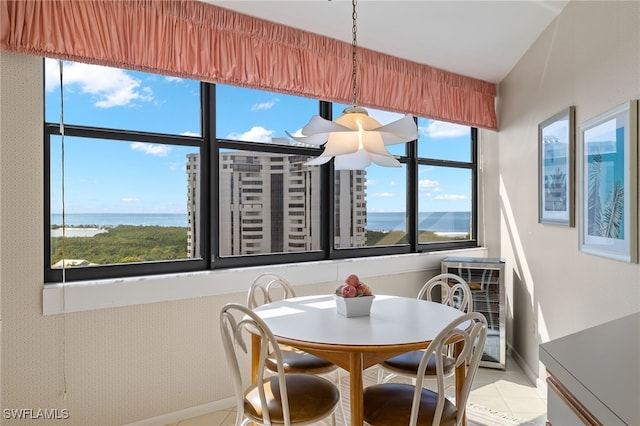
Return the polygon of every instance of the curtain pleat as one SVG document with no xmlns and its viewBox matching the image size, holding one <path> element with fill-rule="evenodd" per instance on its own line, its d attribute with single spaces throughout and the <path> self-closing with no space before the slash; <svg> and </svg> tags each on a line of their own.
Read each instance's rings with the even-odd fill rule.
<svg viewBox="0 0 640 426">
<path fill-rule="evenodd" d="M 2 0 L 0 4 L 0 49 L 15 52 L 164 74 L 211 82 L 237 85 L 350 104 L 352 100 L 352 44 L 251 17 L 213 5 L 191 0 Z M 358 47 L 358 105 L 393 111 L 478 127 L 497 130 L 495 107 L 496 85 Z"/>
</svg>

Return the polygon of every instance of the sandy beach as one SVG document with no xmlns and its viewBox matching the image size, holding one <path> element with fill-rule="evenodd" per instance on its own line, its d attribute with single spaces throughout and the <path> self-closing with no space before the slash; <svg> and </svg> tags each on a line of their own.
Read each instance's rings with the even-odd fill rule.
<svg viewBox="0 0 640 426">
<path fill-rule="evenodd" d="M 108 232 L 108 229 L 94 228 L 81 228 L 67 227 L 65 230 L 65 237 L 69 238 L 72 237 L 92 237 L 98 234 Z M 51 229 L 51 237 L 63 237 L 63 228 L 59 228 L 57 229 Z"/>
</svg>

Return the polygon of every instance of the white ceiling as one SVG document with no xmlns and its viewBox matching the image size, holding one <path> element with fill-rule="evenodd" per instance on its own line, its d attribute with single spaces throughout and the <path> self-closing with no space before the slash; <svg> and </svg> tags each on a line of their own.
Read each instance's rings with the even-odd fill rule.
<svg viewBox="0 0 640 426">
<path fill-rule="evenodd" d="M 357 40 L 359 46 L 467 76 L 495 83 L 500 82 L 515 65 L 533 42 L 561 11 L 569 0 L 506 0 L 496 1 L 474 0 L 409 1 L 389 0 L 359 0 L 356 7 L 357 15 Z M 323 35 L 350 43 L 352 36 L 352 6 L 350 0 L 237 0 L 233 1 L 203 0 L 245 14 Z"/>
</svg>

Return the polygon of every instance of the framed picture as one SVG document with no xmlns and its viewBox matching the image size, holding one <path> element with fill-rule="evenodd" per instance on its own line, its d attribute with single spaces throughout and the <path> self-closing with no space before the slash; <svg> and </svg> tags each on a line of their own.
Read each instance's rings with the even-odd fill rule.
<svg viewBox="0 0 640 426">
<path fill-rule="evenodd" d="M 579 247 L 581 251 L 626 262 L 638 262 L 638 199 L 638 101 L 634 100 L 613 109 L 582 124 L 581 129 L 579 178 L 580 182 L 580 214 Z"/>
<path fill-rule="evenodd" d="M 539 199 L 538 203 L 539 217 L 539 223 L 574 227 L 574 206 L 575 192 L 574 188 L 575 138 L 575 106 L 570 106 L 539 124 L 538 129 L 539 165 Z"/>
</svg>

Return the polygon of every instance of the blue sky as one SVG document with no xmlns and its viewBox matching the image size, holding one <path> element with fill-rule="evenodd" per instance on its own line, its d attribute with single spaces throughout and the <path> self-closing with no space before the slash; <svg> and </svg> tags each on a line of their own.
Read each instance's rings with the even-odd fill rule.
<svg viewBox="0 0 640 426">
<path fill-rule="evenodd" d="M 185 157 L 195 149 L 147 143 L 93 142 L 88 149 L 81 138 L 65 137 L 65 210 L 69 213 L 184 213 L 186 209 L 186 186 Z M 64 62 L 64 123 L 188 135 L 200 135 L 198 82 L 93 65 Z M 286 138 L 285 130 L 296 134 L 318 111 L 318 101 L 237 87 L 217 86 L 217 136 L 221 138 L 246 140 L 272 143 L 272 138 Z M 470 173 L 463 171 L 423 166 L 419 176 L 419 202 L 421 211 L 470 211 Z M 469 127 L 419 118 L 419 155 L 465 161 L 469 160 Z M 404 168 L 385 168 L 373 165 L 367 168 L 367 204 L 369 212 L 405 211 Z M 45 83 L 46 91 L 45 120 L 60 123 L 60 78 L 57 61 L 45 59 Z M 61 212 L 61 156 L 58 137 L 52 149 L 52 212 Z M 370 115 L 383 125 L 401 118 L 399 114 L 368 109 Z M 404 144 L 389 147 L 393 154 L 403 153 Z M 334 117 L 338 117 L 345 105 L 334 105 Z"/>
</svg>

